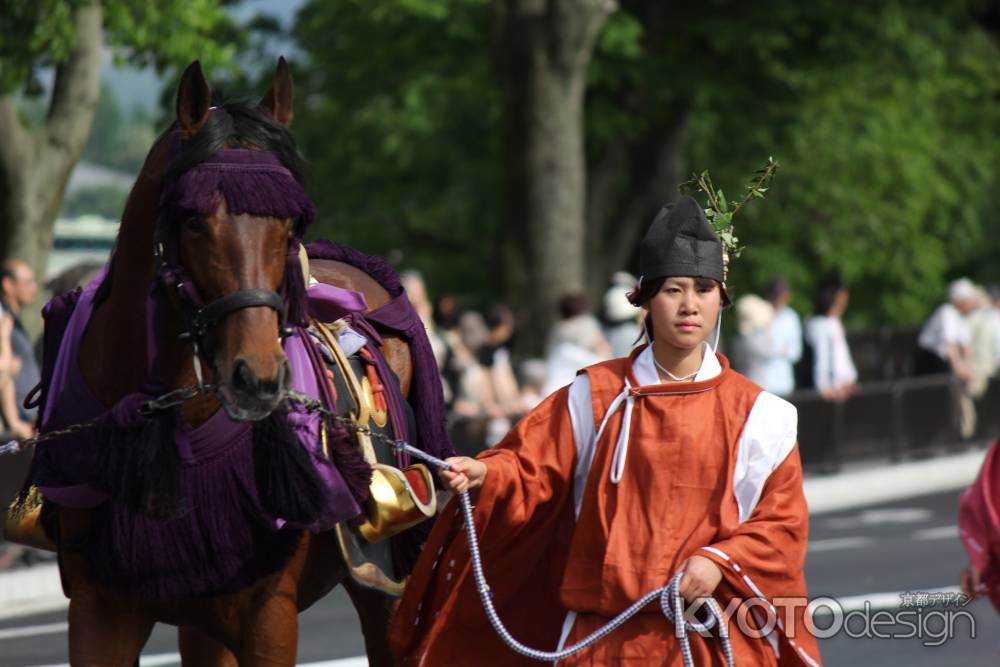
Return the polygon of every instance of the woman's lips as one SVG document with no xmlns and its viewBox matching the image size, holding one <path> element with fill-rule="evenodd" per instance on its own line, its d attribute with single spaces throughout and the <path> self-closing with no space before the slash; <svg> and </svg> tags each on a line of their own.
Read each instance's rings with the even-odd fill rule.
<svg viewBox="0 0 1000 667">
<path fill-rule="evenodd" d="M 681 322 L 676 325 L 677 328 L 684 332 L 691 332 L 697 330 L 701 326 L 695 323 Z"/>
</svg>

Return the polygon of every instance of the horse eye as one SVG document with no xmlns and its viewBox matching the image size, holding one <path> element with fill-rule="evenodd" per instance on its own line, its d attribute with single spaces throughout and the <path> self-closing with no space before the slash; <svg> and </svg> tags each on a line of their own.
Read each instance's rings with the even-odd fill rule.
<svg viewBox="0 0 1000 667">
<path fill-rule="evenodd" d="M 184 228 L 188 231 L 195 234 L 200 234 L 207 231 L 207 226 L 204 217 L 199 214 L 192 214 L 184 219 L 183 224 Z"/>
</svg>

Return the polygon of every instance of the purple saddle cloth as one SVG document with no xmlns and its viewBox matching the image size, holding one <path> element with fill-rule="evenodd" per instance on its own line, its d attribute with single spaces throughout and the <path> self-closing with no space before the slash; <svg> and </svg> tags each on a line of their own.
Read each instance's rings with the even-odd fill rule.
<svg viewBox="0 0 1000 667">
<path fill-rule="evenodd" d="M 89 429 L 38 446 L 28 482 L 38 485 L 46 499 L 63 506 L 92 509 L 92 528 L 82 541 L 64 547 L 84 551 L 93 577 L 110 587 L 149 599 L 166 600 L 238 590 L 281 567 L 297 548 L 299 531 L 282 529 L 286 524 L 282 517 L 271 517 L 262 509 L 256 486 L 252 452 L 252 426 L 232 420 L 221 410 L 195 429 L 178 419 L 174 437 L 183 465 L 184 513 L 172 519 L 156 519 L 131 511 L 111 496 L 101 485 L 99 429 Z M 49 364 L 43 380 L 41 429 L 44 433 L 105 414 L 109 411 L 90 391 L 79 370 L 79 345 L 93 311 L 94 295 L 104 276 L 103 271 L 74 299 L 59 296 L 46 306 L 46 323 L 66 327 L 61 336 L 46 334 L 45 364 Z M 420 446 L 438 457 L 454 453 L 444 429 L 444 403 L 427 337 L 390 267 L 345 246 L 329 245 L 340 253 L 336 258 L 371 272 L 372 267 L 382 272 L 374 277 L 395 296 L 389 305 L 368 315 L 381 329 L 402 335 L 413 347 L 415 385 L 411 394 Z M 319 450 L 319 415 L 297 407 L 286 417 L 327 488 L 330 500 L 315 523 L 305 527 L 317 533 L 359 516 L 361 508 L 340 471 Z M 364 324 L 365 299 L 358 293 L 327 285 L 314 285 L 307 293 L 309 312 L 326 322 L 346 316 Z M 283 346 L 290 362 L 292 388 L 315 399 L 321 395 L 306 345 L 299 336 L 289 336 Z M 416 538 L 402 566 L 411 566 L 421 539 Z M 377 338 L 378 334 L 360 325 L 361 332 Z"/>
</svg>

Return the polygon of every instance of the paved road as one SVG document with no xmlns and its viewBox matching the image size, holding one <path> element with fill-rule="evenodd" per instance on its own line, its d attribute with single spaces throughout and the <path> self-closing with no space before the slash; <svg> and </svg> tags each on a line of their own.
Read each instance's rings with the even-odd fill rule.
<svg viewBox="0 0 1000 667">
<path fill-rule="evenodd" d="M 815 517 L 811 521 L 811 538 L 806 570 L 810 596 L 831 596 L 847 602 L 855 609 L 870 601 L 870 619 L 881 609 L 898 614 L 901 593 L 927 592 L 957 586 L 958 573 L 967 561 L 957 535 L 958 493 L 949 492 L 863 509 Z M 924 629 L 924 637 L 883 639 L 860 637 L 865 624 L 860 612 L 849 625 L 854 638 L 843 632 L 821 642 L 822 657 L 827 665 L 940 667 L 996 664 L 1000 658 L 1000 619 L 987 601 L 976 601 L 963 608 L 940 606 L 929 607 L 920 615 L 911 607 L 906 621 Z M 942 642 L 943 615 L 959 611 L 964 615 L 952 615 L 954 637 Z M 881 634 L 912 632 L 905 626 L 884 626 Z M 817 620 L 818 625 L 834 622 L 832 617 Z M 976 637 L 970 639 L 973 622 Z M 942 644 L 934 648 L 922 644 Z"/>
<path fill-rule="evenodd" d="M 843 601 L 849 610 L 863 610 L 864 600 L 870 602 L 869 618 L 880 610 L 899 612 L 900 593 L 932 592 L 954 586 L 965 557 L 956 535 L 957 493 L 951 492 L 813 518 L 807 573 L 811 596 L 828 596 Z M 820 643 L 825 664 L 873 667 L 906 665 L 916 667 L 982 665 L 1000 662 L 1000 619 L 987 602 L 975 602 L 960 610 L 969 616 L 954 619 L 954 637 L 941 642 L 942 615 L 946 607 L 927 608 L 921 617 L 911 608 L 911 622 L 923 625 L 924 637 L 884 639 L 853 638 L 842 632 Z M 343 660 L 363 653 L 359 627 L 346 596 L 339 590 L 301 616 L 300 665 L 321 663 L 334 667 L 356 667 L 367 664 L 364 660 Z M 58 665 L 66 663 L 65 612 L 0 621 L 0 667 Z M 174 629 L 160 626 L 149 642 L 142 665 L 176 665 Z M 852 633 L 858 635 L 863 627 L 860 611 L 849 623 Z M 816 622 L 824 628 L 834 617 L 820 618 Z M 885 634 L 890 627 L 883 625 L 876 628 Z M 973 622 L 976 638 L 970 638 Z M 935 648 L 923 643 L 942 643 Z M 895 626 L 897 633 L 907 627 Z"/>
</svg>

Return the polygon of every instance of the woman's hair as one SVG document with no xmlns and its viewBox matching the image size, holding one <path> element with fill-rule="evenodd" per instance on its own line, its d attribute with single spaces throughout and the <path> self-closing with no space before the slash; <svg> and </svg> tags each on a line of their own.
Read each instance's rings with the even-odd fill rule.
<svg viewBox="0 0 1000 667">
<path fill-rule="evenodd" d="M 818 286 L 814 299 L 814 314 L 824 316 L 828 315 L 836 300 L 838 293 L 845 288 L 839 274 L 835 273 L 830 273 L 825 276 Z"/>
</svg>

